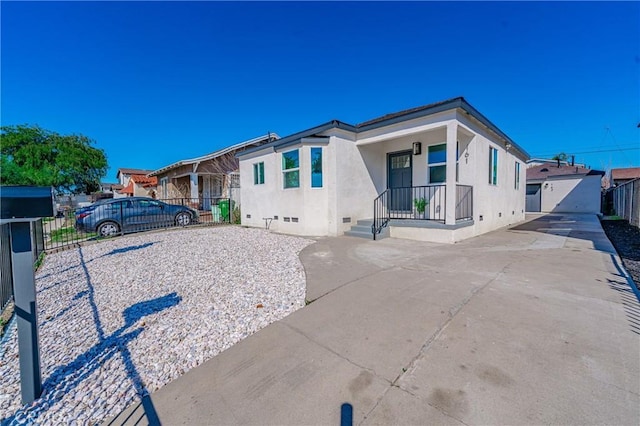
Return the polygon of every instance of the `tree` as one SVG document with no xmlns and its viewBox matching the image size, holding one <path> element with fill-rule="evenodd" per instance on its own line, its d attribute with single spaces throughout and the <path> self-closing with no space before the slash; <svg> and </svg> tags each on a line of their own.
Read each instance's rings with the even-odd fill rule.
<svg viewBox="0 0 640 426">
<path fill-rule="evenodd" d="M 552 156 L 552 160 L 567 161 L 568 157 L 568 156 L 566 153 L 562 152 L 558 154 L 556 154 L 553 158 Z"/>
<path fill-rule="evenodd" d="M 53 186 L 58 192 L 89 193 L 99 190 L 100 179 L 107 173 L 107 159 L 103 150 L 93 147 L 94 141 L 83 135 L 63 135 L 34 126 L 24 125 L 4 126 L 0 128 L 0 183 L 4 185 L 26 185 Z"/>
</svg>

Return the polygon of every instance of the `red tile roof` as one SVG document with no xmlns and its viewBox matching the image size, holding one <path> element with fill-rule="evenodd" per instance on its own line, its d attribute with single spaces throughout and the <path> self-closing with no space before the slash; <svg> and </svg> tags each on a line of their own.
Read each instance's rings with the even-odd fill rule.
<svg viewBox="0 0 640 426">
<path fill-rule="evenodd" d="M 626 180 L 631 179 L 640 178 L 640 167 L 635 167 L 633 168 L 620 168 L 611 170 L 611 176 L 613 180 Z"/>
<path fill-rule="evenodd" d="M 140 185 L 141 185 L 146 188 L 148 187 L 157 186 L 158 181 L 157 177 L 148 177 L 145 175 L 140 175 L 136 174 L 131 176 L 131 180 Z"/>
<path fill-rule="evenodd" d="M 557 163 L 548 163 L 528 168 L 526 176 L 527 180 L 543 180 L 549 177 L 570 176 L 582 176 L 599 174 L 603 176 L 604 172 L 603 172 L 581 167 L 566 165 L 561 165 L 558 168 Z"/>
<path fill-rule="evenodd" d="M 129 194 L 133 195 L 134 191 L 133 186 L 133 181 L 130 181 L 128 185 L 122 189 L 118 191 L 119 193 L 124 194 Z"/>
</svg>

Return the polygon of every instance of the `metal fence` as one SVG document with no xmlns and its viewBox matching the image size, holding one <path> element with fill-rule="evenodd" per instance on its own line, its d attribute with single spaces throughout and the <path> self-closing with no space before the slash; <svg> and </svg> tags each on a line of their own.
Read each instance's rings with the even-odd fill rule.
<svg viewBox="0 0 640 426">
<path fill-rule="evenodd" d="M 9 225 L 8 223 L 0 226 L 0 245 L 2 248 L 0 251 L 0 312 L 2 312 L 9 301 L 11 301 L 13 297 L 12 275 L 11 262 L 11 251 L 9 250 L 10 244 Z"/>
<path fill-rule="evenodd" d="M 616 215 L 625 219 L 633 226 L 640 227 L 640 179 L 636 179 L 619 185 L 611 190 L 612 194 L 613 210 Z"/>
<path fill-rule="evenodd" d="M 177 198 L 158 200 L 148 198 L 142 199 L 134 197 L 101 200 L 89 206 L 66 211 L 62 217 L 46 218 L 43 224 L 43 245 L 45 250 L 59 249 L 77 245 L 82 242 L 131 233 L 166 228 L 205 225 L 218 225 L 238 222 L 240 218 L 238 209 L 234 201 L 228 198 Z"/>
<path fill-rule="evenodd" d="M 12 265 L 11 261 L 10 238 L 10 224 L 7 223 L 0 226 L 0 246 L 3 248 L 0 251 L 0 312 L 2 312 L 8 303 L 12 300 L 13 296 Z M 35 264 L 40 255 L 44 250 L 43 220 L 38 220 L 31 223 L 31 234 L 33 253 L 33 259 Z"/>
</svg>

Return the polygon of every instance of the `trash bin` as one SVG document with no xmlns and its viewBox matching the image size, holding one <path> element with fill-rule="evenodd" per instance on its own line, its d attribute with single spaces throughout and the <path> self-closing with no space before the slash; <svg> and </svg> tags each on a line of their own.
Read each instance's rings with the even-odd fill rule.
<svg viewBox="0 0 640 426">
<path fill-rule="evenodd" d="M 224 199 L 219 201 L 219 206 L 221 214 L 222 221 L 229 222 L 230 222 L 230 213 L 232 206 L 232 204 L 230 209 L 230 200 L 228 199 Z"/>
<path fill-rule="evenodd" d="M 220 206 L 216 205 L 212 205 L 211 208 L 212 216 L 212 220 L 215 224 L 216 223 L 221 221 L 221 211 Z"/>
</svg>

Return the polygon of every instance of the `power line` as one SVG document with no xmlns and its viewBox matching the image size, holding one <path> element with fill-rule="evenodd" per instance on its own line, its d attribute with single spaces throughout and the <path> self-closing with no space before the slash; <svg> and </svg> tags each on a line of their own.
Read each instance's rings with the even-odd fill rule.
<svg viewBox="0 0 640 426">
<path fill-rule="evenodd" d="M 640 147 L 631 147 L 627 148 L 619 148 L 603 150 L 584 151 L 578 152 L 571 152 L 571 155 L 584 154 L 596 153 L 607 152 L 628 151 L 635 150 L 640 150 Z M 558 153 L 556 152 L 552 153 L 538 154 L 532 154 L 532 157 L 542 157 L 550 155 L 555 155 Z"/>
</svg>

